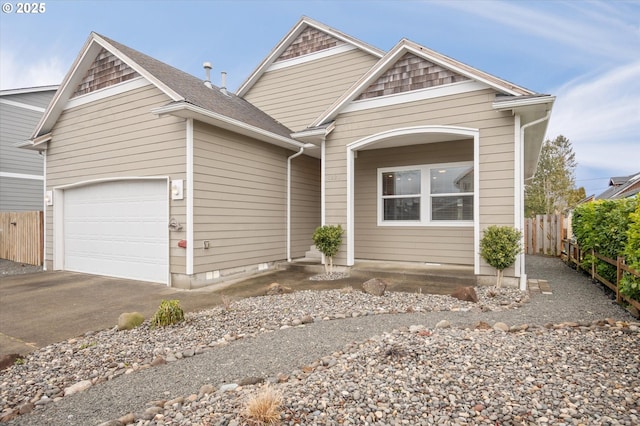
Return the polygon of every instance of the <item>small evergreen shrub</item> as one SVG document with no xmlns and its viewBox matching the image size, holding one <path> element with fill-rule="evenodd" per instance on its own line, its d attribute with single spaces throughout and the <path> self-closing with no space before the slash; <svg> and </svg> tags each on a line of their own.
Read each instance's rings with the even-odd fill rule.
<svg viewBox="0 0 640 426">
<path fill-rule="evenodd" d="M 484 230 L 484 235 L 480 242 L 480 254 L 486 262 L 497 270 L 497 278 L 496 287 L 500 288 L 502 283 L 503 271 L 515 263 L 517 255 L 521 253 L 522 249 L 521 244 L 522 233 L 511 226 L 500 226 L 492 225 Z"/>
<path fill-rule="evenodd" d="M 162 300 L 160 305 L 151 320 L 151 324 L 154 326 L 166 326 L 175 324 L 184 320 L 184 313 L 180 305 L 179 300 Z"/>
<path fill-rule="evenodd" d="M 333 272 L 333 257 L 338 251 L 342 243 L 343 230 L 340 225 L 327 225 L 316 228 L 312 238 L 316 248 L 328 258 L 329 262 L 329 266 L 328 269 L 325 261 L 325 271 L 329 273 Z"/>
</svg>

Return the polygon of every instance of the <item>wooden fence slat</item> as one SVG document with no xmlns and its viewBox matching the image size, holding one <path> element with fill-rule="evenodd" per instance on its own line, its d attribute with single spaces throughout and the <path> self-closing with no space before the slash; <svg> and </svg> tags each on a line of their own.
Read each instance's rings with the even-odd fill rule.
<svg viewBox="0 0 640 426">
<path fill-rule="evenodd" d="M 525 227 L 523 233 L 525 240 L 524 249 L 526 254 L 539 254 L 556 256 L 560 256 L 563 250 L 562 241 L 566 233 L 564 217 L 560 214 L 552 215 L 536 215 L 535 217 L 525 219 Z"/>
<path fill-rule="evenodd" d="M 30 212 L 0 212 L 0 258 L 6 259 L 17 262 L 38 265 L 42 265 L 44 249 L 43 244 L 43 213 L 40 211 L 32 211 Z"/>
</svg>

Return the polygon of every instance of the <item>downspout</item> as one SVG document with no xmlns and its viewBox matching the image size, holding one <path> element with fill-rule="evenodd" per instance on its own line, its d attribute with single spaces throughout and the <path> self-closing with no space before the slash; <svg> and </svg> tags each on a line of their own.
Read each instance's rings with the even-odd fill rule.
<svg viewBox="0 0 640 426">
<path fill-rule="evenodd" d="M 306 146 L 302 146 L 298 152 L 288 157 L 287 162 L 287 261 L 290 262 L 292 261 L 291 256 L 291 160 L 303 154 Z"/>
<path fill-rule="evenodd" d="M 521 231 L 524 230 L 524 171 L 523 167 L 524 165 L 524 138 L 525 130 L 530 127 L 549 120 L 551 112 L 549 109 L 544 117 L 523 125 L 521 126 L 520 131 L 520 168 L 522 176 L 520 187 L 518 189 L 520 192 L 520 211 L 518 227 Z M 527 276 L 526 274 L 524 252 L 521 254 L 520 269 L 520 290 L 524 292 L 527 288 Z M 521 244 L 524 244 L 524 234 L 521 237 Z"/>
</svg>

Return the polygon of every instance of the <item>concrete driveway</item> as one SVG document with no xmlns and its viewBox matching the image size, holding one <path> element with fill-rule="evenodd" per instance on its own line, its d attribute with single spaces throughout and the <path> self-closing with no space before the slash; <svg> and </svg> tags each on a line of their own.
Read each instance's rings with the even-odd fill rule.
<svg viewBox="0 0 640 426">
<path fill-rule="evenodd" d="M 24 354 L 46 345 L 82 335 L 89 331 L 101 330 L 115 326 L 119 315 L 124 312 L 138 311 L 150 319 L 163 299 L 179 299 L 185 312 L 205 309 L 221 303 L 221 294 L 228 294 L 234 297 L 242 297 L 264 293 L 268 285 L 278 277 L 264 275 L 253 279 L 237 288 L 186 290 L 170 288 L 166 285 L 70 272 L 42 272 L 2 277 L 0 284 L 0 356 L 11 353 Z"/>
<path fill-rule="evenodd" d="M 236 298 L 264 295 L 271 283 L 277 282 L 296 291 L 310 289 L 318 290 L 351 286 L 360 289 L 362 283 L 373 276 L 384 277 L 390 285 L 388 290 L 448 294 L 461 282 L 455 281 L 436 284 L 425 282 L 424 277 L 405 273 L 398 270 L 388 271 L 376 270 L 357 273 L 353 272 L 351 277 L 333 281 L 312 281 L 307 278 L 315 274 L 302 268 L 291 270 L 277 271 L 255 276 L 232 284 L 226 287 L 211 287 L 194 290 L 175 289 L 159 284 L 63 271 L 4 276 L 0 280 L 0 356 L 13 353 L 22 355 L 47 345 L 83 335 L 87 332 L 106 329 L 115 326 L 120 313 L 139 311 L 149 320 L 163 299 L 179 299 L 184 312 L 203 310 L 221 304 L 221 295 Z"/>
</svg>

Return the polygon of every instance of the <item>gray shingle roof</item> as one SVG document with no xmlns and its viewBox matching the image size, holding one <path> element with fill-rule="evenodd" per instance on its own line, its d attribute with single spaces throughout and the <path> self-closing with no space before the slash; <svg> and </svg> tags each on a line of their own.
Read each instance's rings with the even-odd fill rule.
<svg viewBox="0 0 640 426">
<path fill-rule="evenodd" d="M 242 98 L 229 92 L 225 94 L 216 86 L 209 88 L 205 86 L 203 80 L 198 78 L 106 37 L 101 35 L 99 36 L 130 58 L 164 84 L 183 97 L 185 102 L 245 123 L 275 134 L 289 138 L 292 131 L 261 110 Z"/>
<path fill-rule="evenodd" d="M 609 188 L 608 188 L 600 194 L 595 197 L 595 199 L 607 199 L 620 198 L 623 193 L 625 197 L 629 197 L 638 193 L 638 189 L 628 190 L 627 189 L 636 183 L 640 178 L 640 172 L 626 176 L 621 176 L 611 177 L 609 183 Z"/>
</svg>

